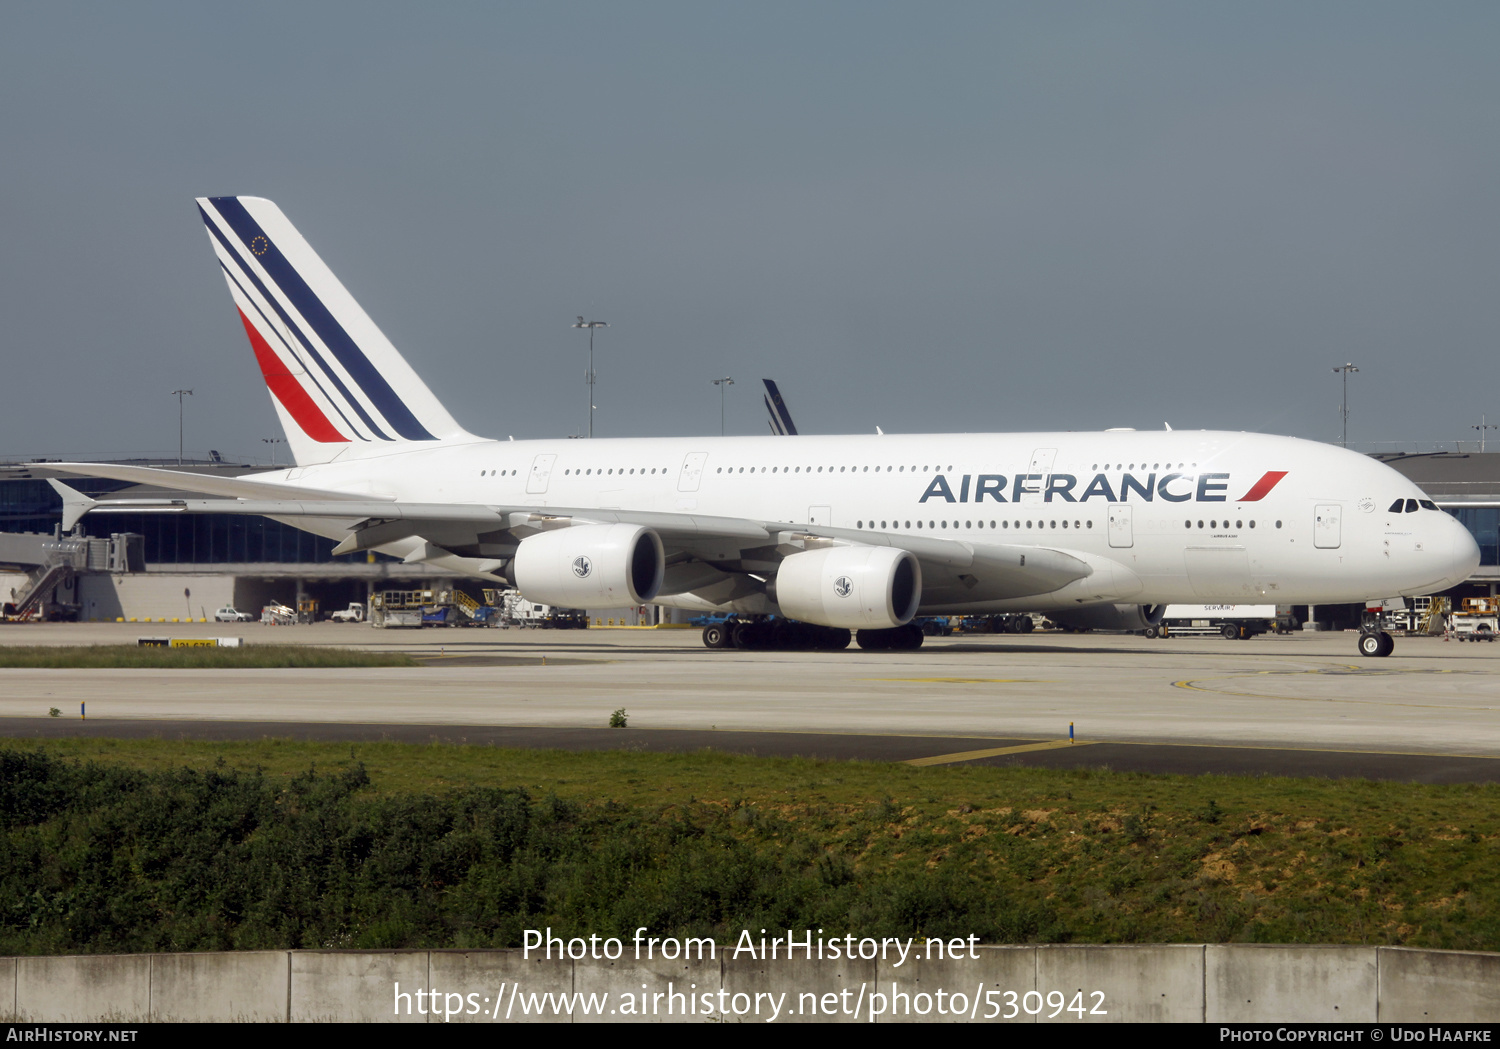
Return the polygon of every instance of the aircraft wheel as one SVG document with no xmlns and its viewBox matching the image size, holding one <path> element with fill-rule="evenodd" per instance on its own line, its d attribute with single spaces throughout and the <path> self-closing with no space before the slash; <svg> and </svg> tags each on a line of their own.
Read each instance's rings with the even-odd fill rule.
<svg viewBox="0 0 1500 1049">
<path fill-rule="evenodd" d="M 753 624 L 747 623 L 736 623 L 729 634 L 734 648 L 741 649 L 748 649 L 754 647 L 757 640 Z"/>
<path fill-rule="evenodd" d="M 1380 643 L 1380 649 L 1377 654 L 1380 657 L 1387 657 L 1394 651 L 1394 640 L 1388 632 L 1381 631 L 1379 635 Z"/>
<path fill-rule="evenodd" d="M 730 636 L 723 624 L 711 624 L 704 627 L 702 636 L 704 645 L 711 649 L 719 649 L 730 647 Z"/>
<path fill-rule="evenodd" d="M 1362 656 L 1369 657 L 1376 657 L 1386 654 L 1381 651 L 1383 646 L 1380 634 L 1372 632 L 1361 633 L 1358 642 L 1358 648 Z"/>
<path fill-rule="evenodd" d="M 906 650 L 916 650 L 922 647 L 925 637 L 923 631 L 911 623 L 898 629 L 903 636 L 897 646 Z"/>
<path fill-rule="evenodd" d="M 822 628 L 818 646 L 819 649 L 829 651 L 839 651 L 847 648 L 853 639 L 853 634 L 849 629 L 835 628 Z"/>
</svg>

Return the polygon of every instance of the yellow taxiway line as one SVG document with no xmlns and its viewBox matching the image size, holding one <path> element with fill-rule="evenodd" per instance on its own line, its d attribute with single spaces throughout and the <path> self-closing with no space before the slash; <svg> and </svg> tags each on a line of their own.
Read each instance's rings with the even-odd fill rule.
<svg viewBox="0 0 1500 1049">
<path fill-rule="evenodd" d="M 1075 746 L 1086 746 L 1090 743 L 1075 743 L 1066 739 L 998 748 L 951 753 L 907 760 L 903 763 L 913 766 L 921 767 L 960 762 L 999 756 L 1050 750 Z"/>
</svg>

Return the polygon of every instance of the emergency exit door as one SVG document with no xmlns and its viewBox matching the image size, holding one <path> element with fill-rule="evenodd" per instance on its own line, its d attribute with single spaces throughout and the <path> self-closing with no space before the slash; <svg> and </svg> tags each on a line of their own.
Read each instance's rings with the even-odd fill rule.
<svg viewBox="0 0 1500 1049">
<path fill-rule="evenodd" d="M 1341 504 L 1320 504 L 1315 507 L 1315 519 L 1314 544 L 1316 548 L 1331 549 L 1339 548 L 1341 541 Z"/>
</svg>

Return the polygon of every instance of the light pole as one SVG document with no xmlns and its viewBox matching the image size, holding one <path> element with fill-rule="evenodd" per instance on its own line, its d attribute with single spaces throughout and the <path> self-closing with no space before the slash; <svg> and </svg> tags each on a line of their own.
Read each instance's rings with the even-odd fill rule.
<svg viewBox="0 0 1500 1049">
<path fill-rule="evenodd" d="M 572 327 L 580 329 L 586 329 L 589 333 L 589 365 L 586 377 L 589 397 L 588 437 L 592 438 L 592 416 L 594 408 L 593 399 L 593 391 L 595 383 L 595 372 L 593 366 L 593 341 L 595 329 L 609 326 L 606 322 L 592 321 L 585 321 L 582 315 Z"/>
<path fill-rule="evenodd" d="M 1500 424 L 1486 424 L 1486 416 L 1482 414 L 1480 424 L 1470 426 L 1480 432 L 1480 452 L 1485 452 L 1485 431 L 1489 429 L 1495 429 L 1500 428 Z"/>
<path fill-rule="evenodd" d="M 725 432 L 725 419 L 724 406 L 725 402 L 724 398 L 726 386 L 734 384 L 734 380 L 728 377 L 712 380 L 712 383 L 720 388 L 721 396 L 721 437 Z"/>
<path fill-rule="evenodd" d="M 271 466 L 275 468 L 276 444 L 285 443 L 285 438 L 276 438 L 263 438 L 262 441 L 270 445 L 271 459 Z"/>
<path fill-rule="evenodd" d="M 1349 413 L 1347 403 L 1347 378 L 1349 373 L 1356 373 L 1360 370 L 1350 362 L 1332 369 L 1336 373 L 1342 373 L 1343 396 L 1341 413 L 1342 419 L 1342 426 L 1341 447 L 1347 447 L 1347 423 Z"/>
<path fill-rule="evenodd" d="M 179 398 L 179 452 L 177 462 L 179 466 L 183 465 L 183 400 L 184 396 L 193 394 L 193 390 L 189 389 L 179 389 L 171 392 Z"/>
</svg>

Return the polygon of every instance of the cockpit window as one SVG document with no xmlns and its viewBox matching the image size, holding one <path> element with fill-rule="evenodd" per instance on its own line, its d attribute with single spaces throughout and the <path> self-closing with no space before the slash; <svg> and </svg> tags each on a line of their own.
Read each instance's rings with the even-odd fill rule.
<svg viewBox="0 0 1500 1049">
<path fill-rule="evenodd" d="M 1421 506 L 1425 509 L 1432 510 L 1437 510 L 1439 509 L 1433 500 L 1419 500 Z"/>
<path fill-rule="evenodd" d="M 1397 498 L 1388 509 L 1388 513 L 1402 513 L 1403 511 L 1404 500 Z"/>
<path fill-rule="evenodd" d="M 1419 508 L 1418 505 L 1417 500 L 1413 499 L 1406 499 L 1406 513 L 1412 513 L 1417 512 Z"/>
</svg>

